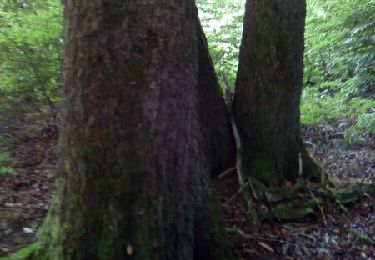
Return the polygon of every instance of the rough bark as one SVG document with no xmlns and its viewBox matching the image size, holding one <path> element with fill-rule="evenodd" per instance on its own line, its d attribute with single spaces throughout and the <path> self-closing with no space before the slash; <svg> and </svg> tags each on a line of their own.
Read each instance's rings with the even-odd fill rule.
<svg viewBox="0 0 375 260">
<path fill-rule="evenodd" d="M 207 156 L 199 113 L 197 15 L 193 2 L 189 0 L 104 1 L 100 0 L 81 1 L 65 0 L 65 21 L 64 88 L 66 100 L 59 150 L 60 157 L 56 196 L 40 234 L 39 242 L 42 247 L 35 259 L 102 259 L 229 259 L 233 258 L 215 198 L 210 188 L 210 170 L 213 166 Z"/>
<path fill-rule="evenodd" d="M 203 129 L 205 150 L 210 166 L 211 177 L 214 178 L 227 169 L 235 166 L 236 150 L 235 143 L 231 127 L 230 116 L 226 108 L 223 96 L 219 87 L 219 84 L 209 52 L 207 42 L 202 28 L 199 21 L 197 22 L 198 40 L 198 56 L 198 80 L 199 86 L 198 90 L 199 100 L 199 112 L 201 119 Z"/>
<path fill-rule="evenodd" d="M 304 27 L 306 4 L 304 0 L 247 0 L 244 21 L 243 37 L 240 52 L 239 66 L 235 92 L 234 104 L 235 120 L 238 128 L 242 146 L 242 173 L 253 176 L 269 186 L 277 186 L 283 179 L 294 180 L 298 177 L 298 153 L 303 154 L 303 171 L 305 175 L 310 175 L 316 171 L 317 167 L 307 153 L 299 136 L 300 116 L 299 106 L 303 83 L 303 67 Z"/>
</svg>

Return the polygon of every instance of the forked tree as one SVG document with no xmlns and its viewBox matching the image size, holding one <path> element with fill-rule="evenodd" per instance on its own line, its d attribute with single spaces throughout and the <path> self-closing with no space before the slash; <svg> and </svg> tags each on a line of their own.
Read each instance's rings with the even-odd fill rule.
<svg viewBox="0 0 375 260">
<path fill-rule="evenodd" d="M 318 168 L 306 152 L 299 134 L 300 118 L 300 112 L 299 107 L 303 84 L 303 65 L 304 31 L 306 8 L 305 0 L 248 0 L 245 9 L 243 36 L 241 45 L 237 78 L 235 89 L 234 104 L 235 121 L 237 125 L 241 144 L 241 167 L 243 176 L 251 176 L 261 181 L 268 186 L 278 186 L 282 180 L 295 180 L 300 173 L 299 169 L 302 165 L 304 177 L 316 175 Z"/>
<path fill-rule="evenodd" d="M 102 259 L 233 259 L 233 253 L 226 236 L 220 212 L 211 188 L 210 177 L 233 164 L 233 141 L 228 120 L 208 53 L 207 45 L 199 24 L 197 13 L 193 0 L 175 0 L 113 1 L 91 0 L 78 1 L 64 0 L 65 36 L 64 75 L 65 107 L 59 149 L 59 171 L 56 184 L 57 188 L 55 198 L 40 234 L 39 244 L 40 248 L 34 255 L 34 259 Z M 210 97 L 208 104 L 204 104 L 205 95 Z M 215 152 L 219 157 L 211 156 Z"/>
<path fill-rule="evenodd" d="M 36 259 L 233 259 L 233 253 L 225 234 L 220 212 L 211 188 L 210 178 L 234 165 L 234 143 L 228 118 L 193 0 L 179 0 L 109 1 L 89 0 L 80 1 L 64 0 L 65 35 L 64 74 L 65 104 L 59 149 L 59 169 L 55 199 L 40 233 L 38 250 L 32 255 Z M 270 186 L 278 185 L 283 179 L 294 180 L 298 174 L 298 166 L 302 160 L 305 175 L 314 172 L 316 166 L 306 152 L 299 137 L 299 105 L 302 88 L 303 63 L 302 59 L 305 3 L 297 0 L 248 0 L 246 7 L 244 30 L 234 104 L 234 114 L 241 141 L 241 169 L 244 174 L 254 176 Z"/>
</svg>

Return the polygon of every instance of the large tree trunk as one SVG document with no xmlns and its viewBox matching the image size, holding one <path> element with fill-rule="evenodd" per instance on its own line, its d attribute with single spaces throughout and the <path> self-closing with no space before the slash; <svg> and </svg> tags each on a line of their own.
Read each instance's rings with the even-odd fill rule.
<svg viewBox="0 0 375 260">
<path fill-rule="evenodd" d="M 304 0 L 247 0 L 244 21 L 243 37 L 240 52 L 239 66 L 235 92 L 234 105 L 235 121 L 238 127 L 242 148 L 242 174 L 253 176 L 270 186 L 277 186 L 283 179 L 294 180 L 298 177 L 298 157 L 300 153 L 303 158 L 304 174 L 309 175 L 317 169 L 312 160 L 308 155 L 299 136 L 300 116 L 299 106 L 303 83 L 303 67 L 304 27 L 306 4 Z"/>
<path fill-rule="evenodd" d="M 191 0 L 162 1 L 156 0 L 134 1 L 109 1 L 93 0 L 77 1 L 65 0 L 65 38 L 64 83 L 66 102 L 60 144 L 60 162 L 55 199 L 40 234 L 41 249 L 36 259 L 112 259 L 231 259 L 233 255 L 225 235 L 220 213 L 210 186 L 209 172 L 216 167 L 214 162 L 208 157 L 199 112 L 198 41 L 196 36 L 201 34 L 197 29 L 197 13 Z"/>
</svg>

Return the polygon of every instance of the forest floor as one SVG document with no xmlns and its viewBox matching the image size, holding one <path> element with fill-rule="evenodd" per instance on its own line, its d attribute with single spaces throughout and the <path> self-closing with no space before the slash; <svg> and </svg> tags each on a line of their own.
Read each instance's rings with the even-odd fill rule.
<svg viewBox="0 0 375 260">
<path fill-rule="evenodd" d="M 361 192 L 344 203 L 327 194 L 327 190 L 315 184 L 308 183 L 308 191 L 299 190 L 285 199 L 299 203 L 309 197 L 317 200 L 317 206 L 302 218 L 290 219 L 285 220 L 277 216 L 272 218 L 266 216 L 275 204 L 269 196 L 267 200 L 256 194 L 253 198 L 258 212 L 260 223 L 260 232 L 254 228 L 239 190 L 235 173 L 216 180 L 215 186 L 223 209 L 225 224 L 233 239 L 236 250 L 241 259 L 375 259 L 375 204 L 374 193 L 367 191 Z M 0 127 L 0 152 L 9 153 L 14 159 L 8 161 L 14 174 L 0 174 L 0 256 L 5 256 L 16 251 L 35 240 L 36 232 L 47 212 L 54 188 L 54 181 L 56 169 L 56 147 L 58 135 L 56 126 L 28 121 L 21 124 Z M 313 156 L 329 174 L 329 180 L 335 184 L 337 188 L 349 188 L 357 183 L 375 185 L 375 136 L 368 133 L 361 134 L 362 144 L 351 144 L 345 139 L 346 131 L 351 121 L 344 120 L 334 124 L 303 127 L 302 132 L 305 142 Z M 8 162 L 0 157 L 0 166 Z M 285 183 L 286 189 L 292 189 L 293 185 Z"/>
<path fill-rule="evenodd" d="M 269 218 L 267 214 L 272 206 L 278 207 L 271 202 L 272 196 L 265 200 L 258 195 L 253 196 L 253 202 L 257 209 L 260 222 L 259 232 L 254 228 L 242 196 L 238 196 L 239 189 L 236 175 L 227 176 L 217 182 L 216 186 L 224 213 L 225 224 L 232 232 L 237 253 L 244 259 L 375 259 L 375 198 L 374 194 L 375 172 L 375 134 L 361 133 L 361 144 L 351 144 L 344 138 L 351 121 L 343 120 L 330 125 L 326 124 L 306 127 L 302 127 L 301 132 L 310 153 L 328 174 L 330 183 L 334 183 L 335 188 L 326 189 L 320 184 L 307 183 L 308 188 L 291 194 L 286 200 L 297 204 L 312 198 L 319 198 L 318 208 L 303 217 L 293 219 Z M 347 198 L 352 198 L 344 204 L 334 196 L 330 195 L 329 191 L 348 191 Z M 366 184 L 372 187 L 371 192 L 360 192 L 353 196 L 353 187 L 367 186 Z M 284 183 L 288 190 L 294 188 L 290 183 Z"/>
</svg>

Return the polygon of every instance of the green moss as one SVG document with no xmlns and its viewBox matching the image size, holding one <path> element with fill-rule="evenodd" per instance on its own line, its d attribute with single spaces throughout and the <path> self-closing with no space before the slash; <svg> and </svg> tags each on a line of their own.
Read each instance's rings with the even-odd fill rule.
<svg viewBox="0 0 375 260">
<path fill-rule="evenodd" d="M 305 148 L 303 147 L 302 146 L 303 162 L 303 178 L 309 179 L 313 181 L 319 182 L 321 180 L 321 176 L 322 170 L 318 163 L 314 161 L 307 152 Z"/>
<path fill-rule="evenodd" d="M 257 194 L 261 194 L 265 189 L 266 191 L 266 188 L 265 184 L 261 181 L 257 179 L 253 178 L 251 180 L 254 190 Z"/>
<path fill-rule="evenodd" d="M 251 171 L 253 176 L 269 187 L 274 187 L 278 186 L 279 182 L 279 177 L 275 171 L 275 167 L 271 164 L 273 164 L 273 160 L 271 158 L 267 159 L 259 158 L 254 158 L 251 163 Z"/>
<path fill-rule="evenodd" d="M 257 59 L 256 62 L 259 62 L 260 64 L 264 64 L 264 61 L 273 60 L 275 60 L 277 56 L 277 52 L 275 44 L 269 36 L 267 37 L 266 38 L 264 34 L 257 34 L 255 35 L 255 39 L 254 41 L 258 43 L 254 45 L 248 45 L 252 48 L 249 50 L 255 54 L 253 57 Z"/>
<path fill-rule="evenodd" d="M 37 243 L 34 243 L 24 248 L 8 257 L 1 257 L 0 260 L 29 260 L 34 259 L 34 255 L 42 249 L 42 248 L 41 244 Z"/>
<path fill-rule="evenodd" d="M 311 199 L 304 204 L 306 206 L 304 207 L 309 207 L 315 209 L 321 204 L 323 203 L 322 199 L 320 198 L 314 198 L 312 199 Z"/>
<path fill-rule="evenodd" d="M 277 218 L 283 220 L 288 220 L 290 221 L 303 219 L 305 217 L 312 214 L 314 211 L 314 209 L 310 207 L 303 207 L 305 206 L 299 207 L 297 206 L 292 203 L 280 203 L 275 207 L 267 214 L 267 218 L 269 219 L 273 219 Z"/>
<path fill-rule="evenodd" d="M 224 223 L 222 217 L 221 211 L 219 207 L 219 203 L 215 194 L 211 191 L 209 195 L 210 197 L 209 203 L 210 211 L 210 216 L 212 224 L 211 223 L 212 229 L 212 233 L 209 239 L 210 244 L 211 242 L 210 249 L 216 250 L 210 255 L 215 256 L 215 259 L 222 260 L 226 260 L 237 259 L 234 252 L 234 248 L 231 241 L 227 235 L 224 227 Z"/>
<path fill-rule="evenodd" d="M 339 188 L 328 188 L 328 191 L 332 198 L 344 205 L 353 203 L 357 201 L 361 195 L 362 191 L 359 189 L 357 189 L 352 187 L 350 188 L 341 189 Z"/>
</svg>

